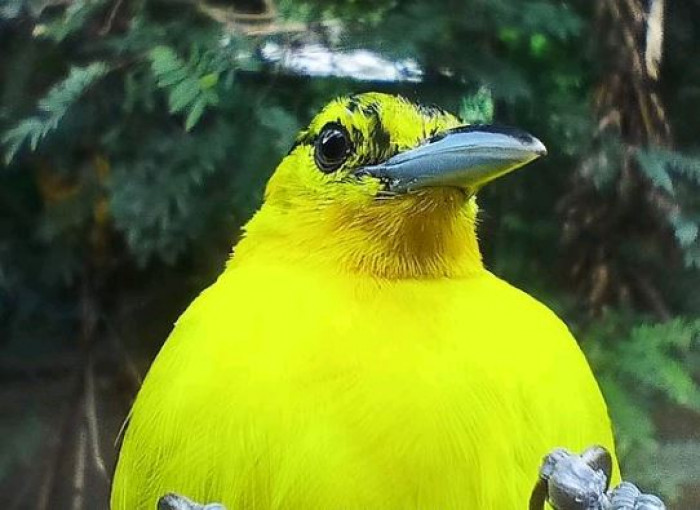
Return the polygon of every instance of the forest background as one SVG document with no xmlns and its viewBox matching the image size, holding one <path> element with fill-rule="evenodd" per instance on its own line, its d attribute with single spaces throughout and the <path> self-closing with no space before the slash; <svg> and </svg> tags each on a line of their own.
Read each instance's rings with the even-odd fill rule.
<svg viewBox="0 0 700 510">
<path fill-rule="evenodd" d="M 480 234 L 489 269 L 541 299 L 567 320 L 588 356 L 609 402 L 626 478 L 669 497 L 676 509 L 700 508 L 700 2 L 696 0 L 464 0 L 460 1 L 378 0 L 3 0 L 0 4 L 0 429 L 0 506 L 5 509 L 106 508 L 117 433 L 149 363 L 182 309 L 219 274 L 244 223 L 260 204 L 264 184 L 299 130 L 324 103 L 338 95 L 378 89 L 446 108 L 473 122 L 495 121 L 525 128 L 546 142 L 548 158 L 483 190 Z"/>
</svg>

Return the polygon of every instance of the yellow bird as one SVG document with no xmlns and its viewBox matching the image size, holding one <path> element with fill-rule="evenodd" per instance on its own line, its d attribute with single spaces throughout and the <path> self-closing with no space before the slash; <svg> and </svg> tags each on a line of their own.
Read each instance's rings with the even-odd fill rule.
<svg viewBox="0 0 700 510">
<path fill-rule="evenodd" d="M 526 507 L 542 458 L 557 446 L 579 451 L 595 443 L 615 451 L 605 403 L 587 363 L 565 324 L 544 305 L 490 273 L 483 265 L 477 241 L 477 191 L 485 184 L 545 154 L 542 142 L 518 129 L 464 125 L 454 116 L 436 107 L 422 107 L 396 96 L 368 93 L 335 100 L 325 107 L 301 134 L 268 183 L 264 204 L 250 221 L 224 273 L 188 307 L 158 355 L 133 406 L 115 474 L 111 502 L 112 510 L 153 510 L 160 496 L 172 491 L 201 502 L 222 502 L 230 510 L 325 510 L 408 509 L 521 510 Z"/>
</svg>

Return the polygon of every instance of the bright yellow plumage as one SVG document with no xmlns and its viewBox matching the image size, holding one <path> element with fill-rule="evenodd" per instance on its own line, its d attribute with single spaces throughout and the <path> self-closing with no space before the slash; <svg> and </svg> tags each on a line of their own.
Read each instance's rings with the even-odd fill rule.
<svg viewBox="0 0 700 510">
<path fill-rule="evenodd" d="M 224 274 L 185 311 L 153 365 L 134 405 L 116 472 L 112 497 L 112 510 L 152 510 L 160 496 L 173 491 L 203 502 L 222 501 L 230 510 L 415 509 L 515 510 L 525 508 L 543 456 L 559 445 L 577 451 L 596 443 L 614 450 L 605 404 L 583 356 L 564 324 L 543 305 L 489 273 L 482 266 L 475 235 L 476 205 L 472 195 L 452 186 L 432 187 L 401 194 L 384 194 L 382 179 L 352 173 L 419 145 L 430 136 L 460 124 L 455 117 L 436 110 L 423 109 L 394 96 L 367 94 L 334 101 L 315 119 L 270 181 L 264 205 L 249 224 Z M 315 153 L 321 131 L 331 123 L 345 129 L 353 144 L 338 170 L 321 172 Z"/>
</svg>

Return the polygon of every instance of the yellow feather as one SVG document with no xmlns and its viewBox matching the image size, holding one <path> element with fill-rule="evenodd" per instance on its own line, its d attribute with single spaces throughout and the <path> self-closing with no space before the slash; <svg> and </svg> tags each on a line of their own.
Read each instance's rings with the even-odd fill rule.
<svg viewBox="0 0 700 510">
<path fill-rule="evenodd" d="M 301 143 L 283 161 L 268 185 L 265 204 L 248 225 L 224 274 L 185 311 L 153 365 L 132 410 L 115 477 L 112 496 L 112 510 L 152 510 L 160 496 L 173 491 L 202 502 L 223 502 L 229 510 L 414 509 L 512 510 L 525 508 L 543 456 L 559 445 L 577 451 L 596 443 L 615 450 L 605 404 L 583 355 L 564 324 L 543 305 L 489 273 L 482 265 L 475 234 L 477 203 L 457 190 L 437 190 L 377 200 L 378 182 L 349 181 L 343 171 L 330 175 L 317 171 L 310 145 Z M 402 99 L 375 93 L 332 102 L 311 124 L 306 135 L 316 133 L 330 120 L 357 131 L 358 140 L 372 141 L 377 124 L 366 108 L 375 109 L 389 138 L 388 152 L 413 147 L 435 132 L 459 124 L 451 115 L 423 110 Z M 360 156 L 379 149 L 368 146 L 355 147 Z"/>
</svg>

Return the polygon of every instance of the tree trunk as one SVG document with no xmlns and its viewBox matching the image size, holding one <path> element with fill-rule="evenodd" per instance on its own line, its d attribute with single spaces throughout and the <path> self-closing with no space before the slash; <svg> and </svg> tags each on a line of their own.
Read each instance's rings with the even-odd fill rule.
<svg viewBox="0 0 700 510">
<path fill-rule="evenodd" d="M 652 311 L 663 320 L 671 315 L 655 286 L 646 276 L 643 266 L 628 261 L 620 249 L 626 245 L 651 241 L 656 246 L 670 246 L 674 244 L 665 219 L 676 207 L 670 195 L 655 187 L 639 170 L 636 155 L 640 149 L 651 146 L 670 147 L 671 135 L 664 108 L 657 92 L 663 45 L 664 0 L 596 0 L 596 25 L 600 42 L 597 53 L 603 71 L 593 98 L 593 109 L 597 122 L 590 152 L 581 162 L 574 175 L 570 191 L 562 198 L 559 207 L 564 219 L 563 238 L 566 254 L 567 277 L 585 300 L 586 307 L 595 314 L 606 305 L 629 304 Z"/>
</svg>

